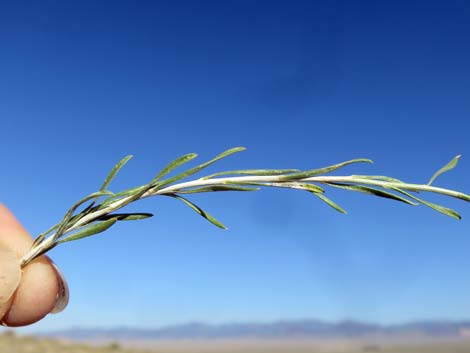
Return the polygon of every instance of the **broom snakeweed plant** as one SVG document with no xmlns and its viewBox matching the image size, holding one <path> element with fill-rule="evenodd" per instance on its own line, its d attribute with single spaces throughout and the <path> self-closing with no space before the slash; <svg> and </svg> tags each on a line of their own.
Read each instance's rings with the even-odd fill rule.
<svg viewBox="0 0 470 353">
<path fill-rule="evenodd" d="M 166 196 L 179 200 L 217 227 L 227 229 L 222 223 L 188 199 L 187 195 L 200 193 L 230 191 L 256 191 L 263 187 L 274 187 L 295 189 L 307 191 L 341 213 L 347 213 L 344 209 L 325 195 L 325 187 L 333 187 L 372 195 L 402 202 L 414 206 L 421 204 L 453 218 L 460 219 L 460 215 L 454 210 L 425 200 L 415 195 L 420 192 L 429 192 L 457 198 L 466 201 L 470 201 L 470 195 L 456 191 L 438 187 L 432 185 L 438 176 L 454 168 L 461 156 L 457 156 L 436 172 L 426 184 L 418 184 L 408 183 L 391 177 L 376 175 L 328 176 L 327 174 L 349 165 L 359 163 L 373 163 L 368 159 L 355 159 L 318 169 L 303 171 L 295 169 L 265 169 L 231 170 L 208 175 L 195 180 L 183 181 L 223 158 L 244 150 L 244 147 L 236 147 L 225 151 L 209 161 L 172 176 L 169 176 L 172 171 L 198 157 L 195 153 L 187 154 L 178 158 L 171 162 L 146 184 L 116 193 L 109 190 L 108 186 L 120 170 L 132 157 L 131 155 L 125 157 L 112 169 L 99 190 L 81 199 L 68 210 L 61 221 L 37 237 L 28 253 L 21 259 L 21 267 L 25 267 L 32 261 L 62 243 L 73 241 L 104 232 L 118 222 L 145 219 L 154 216 L 150 213 L 116 213 L 116 211 L 137 200 L 154 196 Z M 68 291 L 64 280 L 63 287 L 59 297 L 59 304 L 56 311 L 62 310 L 68 303 Z"/>
</svg>

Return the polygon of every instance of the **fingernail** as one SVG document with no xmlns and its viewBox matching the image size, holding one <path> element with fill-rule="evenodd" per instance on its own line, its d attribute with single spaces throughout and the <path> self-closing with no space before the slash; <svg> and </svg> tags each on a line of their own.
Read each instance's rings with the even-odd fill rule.
<svg viewBox="0 0 470 353">
<path fill-rule="evenodd" d="M 57 274 L 59 282 L 59 290 L 57 296 L 56 302 L 51 312 L 52 314 L 56 314 L 61 312 L 68 306 L 69 300 L 69 288 L 66 280 L 64 276 L 57 266 L 56 266 L 54 262 L 50 261 L 55 270 Z"/>
</svg>

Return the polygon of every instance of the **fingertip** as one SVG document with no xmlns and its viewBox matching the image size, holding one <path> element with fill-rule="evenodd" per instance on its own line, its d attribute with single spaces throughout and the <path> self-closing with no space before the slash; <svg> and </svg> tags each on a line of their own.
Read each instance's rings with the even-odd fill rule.
<svg viewBox="0 0 470 353">
<path fill-rule="evenodd" d="M 14 327 L 28 325 L 33 323 L 41 319 L 53 310 L 56 303 L 59 290 L 58 276 L 49 259 L 45 256 L 41 256 L 23 268 L 21 276 L 21 281 L 12 298 L 11 305 L 4 316 L 0 321 L 6 325 Z M 13 214 L 5 205 L 0 203 L 0 246 L 8 248 L 15 253 L 20 260 L 30 248 L 33 240 L 29 234 Z"/>
<path fill-rule="evenodd" d="M 12 303 L 14 294 L 21 280 L 21 270 L 19 260 L 14 252 L 8 248 L 0 244 L 0 321 L 9 309 Z"/>
<path fill-rule="evenodd" d="M 23 269 L 22 280 L 15 294 L 10 308 L 2 320 L 5 324 L 11 327 L 23 326 L 31 324 L 40 320 L 52 311 L 56 302 L 59 289 L 59 285 L 56 272 L 45 256 L 36 260 Z"/>
</svg>

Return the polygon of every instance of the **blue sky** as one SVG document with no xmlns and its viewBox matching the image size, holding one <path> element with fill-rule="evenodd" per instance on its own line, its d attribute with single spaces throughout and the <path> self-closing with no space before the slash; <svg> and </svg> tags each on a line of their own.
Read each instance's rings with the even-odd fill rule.
<svg viewBox="0 0 470 353">
<path fill-rule="evenodd" d="M 198 152 L 202 161 L 232 146 L 246 146 L 248 150 L 214 166 L 211 171 L 242 168 L 314 168 L 358 157 L 371 157 L 376 164 L 349 167 L 344 174 L 384 174 L 415 182 L 424 182 L 454 155 L 464 154 L 458 169 L 439 178 L 438 185 L 470 192 L 470 146 L 468 135 L 470 104 L 470 22 L 470 6 L 466 1 L 322 2 L 300 1 L 63 1 L 17 1 L 0 4 L 0 114 L 3 169 L 0 175 L 0 200 L 9 206 L 31 232 L 37 234 L 54 224 L 75 200 L 97 189 L 113 164 L 127 153 L 135 155 L 110 188 L 115 191 L 145 182 L 171 159 L 188 152 Z M 258 193 L 200 195 L 192 198 L 231 228 L 224 233 L 172 199 L 148 199 L 130 207 L 134 211 L 155 212 L 154 219 L 119 225 L 102 235 L 54 249 L 51 254 L 68 278 L 73 296 L 67 312 L 47 318 L 30 329 L 43 330 L 77 326 L 127 326 L 152 327 L 192 321 L 217 322 L 311 318 L 330 320 L 353 319 L 390 323 L 421 319 L 470 319 L 469 234 L 470 211 L 467 203 L 430 196 L 431 200 L 459 209 L 464 219 L 459 222 L 422 207 L 414 207 L 332 189 L 330 195 L 350 212 L 344 217 L 309 195 L 288 190 L 264 190 Z"/>
</svg>

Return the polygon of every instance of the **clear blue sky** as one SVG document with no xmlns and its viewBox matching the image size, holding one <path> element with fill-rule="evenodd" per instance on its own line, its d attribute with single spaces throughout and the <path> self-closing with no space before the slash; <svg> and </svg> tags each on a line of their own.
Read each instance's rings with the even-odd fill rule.
<svg viewBox="0 0 470 353">
<path fill-rule="evenodd" d="M 238 168 L 314 168 L 356 157 L 370 157 L 377 163 L 347 168 L 344 173 L 386 174 L 414 182 L 426 182 L 431 174 L 458 153 L 464 154 L 459 168 L 441 177 L 437 184 L 470 192 L 470 153 L 469 130 L 470 96 L 470 5 L 465 1 L 65 1 L 13 1 L 0 4 L 0 104 L 2 163 L 0 200 L 10 207 L 32 233 L 37 234 L 56 222 L 75 200 L 97 189 L 111 166 L 127 153 L 135 156 L 110 188 L 115 191 L 145 182 L 170 160 L 187 152 L 198 152 L 204 160 L 231 146 L 246 146 L 249 150 L 217 165 L 210 171 Z M 265 190 L 259 193 L 198 195 L 192 198 L 231 228 L 224 232 L 214 227 L 173 199 L 148 199 L 131 208 L 157 215 L 148 221 L 121 224 L 101 236 L 58 247 L 50 253 L 69 279 L 72 296 L 68 311 L 33 326 L 34 331 L 75 326 L 127 326 L 152 327 L 195 320 L 209 322 L 316 318 L 328 320 L 354 319 L 381 322 L 398 322 L 419 319 L 470 319 L 470 207 L 464 202 L 430 197 L 462 212 L 463 220 L 459 222 L 431 210 L 334 190 L 329 194 L 350 212 L 344 217 L 305 193 L 286 190 Z"/>
</svg>

